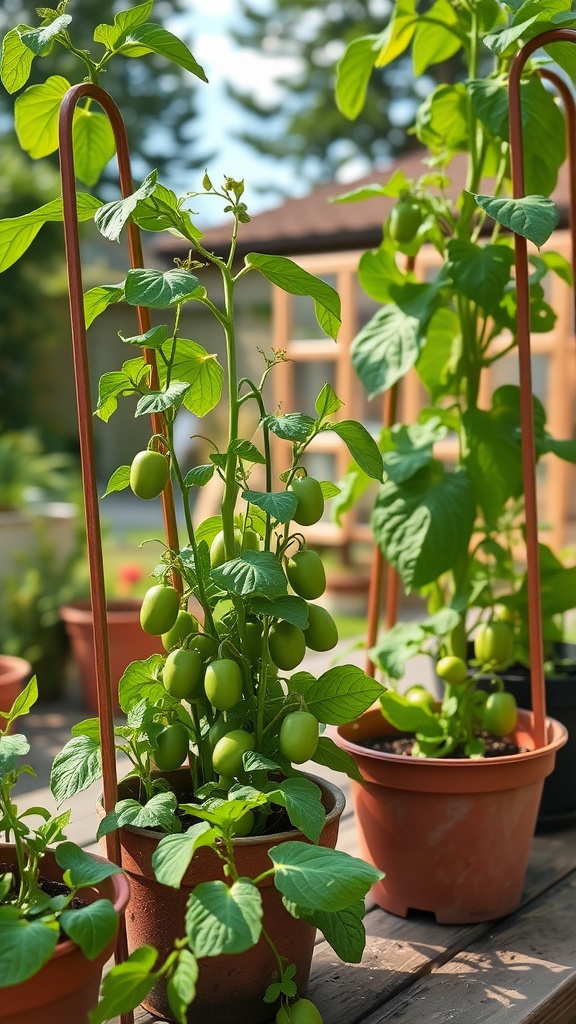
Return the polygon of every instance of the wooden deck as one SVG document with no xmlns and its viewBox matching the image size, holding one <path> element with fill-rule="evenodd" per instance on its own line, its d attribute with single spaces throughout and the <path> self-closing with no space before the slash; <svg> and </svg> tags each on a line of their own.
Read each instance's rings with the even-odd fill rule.
<svg viewBox="0 0 576 1024">
<path fill-rule="evenodd" d="M 438 925 L 431 916 L 422 914 L 404 920 L 371 906 L 366 916 L 367 945 L 362 965 L 343 965 L 324 940 L 317 942 L 308 993 L 321 1010 L 325 1024 L 445 1024 L 483 1024 L 576 1024 L 576 828 L 535 837 L 522 903 L 517 912 L 499 922 L 466 926 Z M 45 709 L 31 714 L 25 730 L 32 739 L 31 759 L 38 765 L 39 779 L 29 781 L 30 790 L 19 804 L 45 802 L 48 790 L 37 785 L 45 779 L 44 763 L 68 736 L 70 723 L 85 716 L 72 710 Z M 94 850 L 94 789 L 75 800 L 75 823 L 69 837 Z M 341 825 L 338 847 L 357 853 L 355 825 L 352 808 L 347 807 Z M 135 1024 L 149 1024 L 158 1019 L 141 1010 L 135 1014 Z M 48 723 L 51 739 L 46 741 Z"/>
</svg>

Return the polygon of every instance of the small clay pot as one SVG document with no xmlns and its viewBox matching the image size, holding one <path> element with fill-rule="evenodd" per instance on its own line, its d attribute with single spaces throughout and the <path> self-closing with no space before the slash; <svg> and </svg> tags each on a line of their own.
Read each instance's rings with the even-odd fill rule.
<svg viewBox="0 0 576 1024">
<path fill-rule="evenodd" d="M 14 656 L 1 654 L 0 659 L 0 711 L 9 711 L 18 696 L 30 678 L 33 672 L 32 665 L 25 659 Z M 13 732 L 15 727 L 13 723 L 9 731 Z"/>
<path fill-rule="evenodd" d="M 566 727 L 551 719 L 547 719 L 547 744 L 535 750 L 531 712 L 519 711 L 517 728 L 509 738 L 526 753 L 479 759 L 418 758 L 380 752 L 361 745 L 360 740 L 395 733 L 378 708 L 361 716 L 356 722 L 338 727 L 333 736 L 337 744 L 353 756 L 365 780 L 365 784 L 352 783 L 361 852 L 365 859 L 387 873 L 370 891 L 378 906 L 405 918 L 411 910 L 432 912 L 440 923 L 457 924 L 491 920 L 512 912 L 520 901 L 544 779 L 553 769 L 557 750 L 567 741 Z"/>
<path fill-rule="evenodd" d="M 115 938 L 95 960 L 89 961 L 76 944 L 69 940 L 59 942 L 50 960 L 38 973 L 27 981 L 14 986 L 3 987 L 0 991 L 0 1022 L 7 1024 L 88 1024 L 89 1011 L 97 1005 L 103 967 L 113 952 L 115 944 Z M 124 914 L 129 898 L 129 883 L 124 875 L 117 874 L 89 889 L 82 890 L 81 897 L 85 902 L 93 902 L 101 897 L 112 901 L 118 914 Z M 47 851 L 42 860 L 41 873 L 45 878 L 62 881 L 62 870 L 56 862 L 53 851 Z M 0 844 L 0 863 L 16 865 L 15 849 L 12 845 Z"/>
<path fill-rule="evenodd" d="M 156 882 L 151 860 L 162 835 L 151 830 L 128 826 L 120 829 L 123 867 L 130 879 L 131 897 L 126 916 L 129 951 L 148 943 L 159 950 L 161 963 L 172 949 L 174 939 L 185 935 L 185 908 L 191 889 L 200 883 L 224 878 L 221 861 L 212 848 L 201 848 L 197 850 L 178 890 Z M 279 1004 L 264 1004 L 263 996 L 269 984 L 277 978 L 277 964 L 268 943 L 262 937 L 257 945 L 241 954 L 200 958 L 196 997 L 189 1010 L 190 1022 L 213 1021 L 219 1024 L 260 1024 L 273 1018 Z M 294 963 L 297 969 L 295 980 L 300 993 L 306 989 L 312 959 L 316 930 L 304 921 L 293 918 L 284 907 L 280 893 L 275 887 L 271 877 L 259 886 L 262 897 L 265 928 L 287 964 Z M 271 868 L 268 849 L 286 841 L 308 842 L 301 832 L 295 830 L 271 835 L 234 839 L 237 870 L 240 876 L 255 877 Z M 339 822 L 345 803 L 343 793 L 331 783 L 312 776 L 307 776 L 319 785 L 328 816 L 318 844 L 332 849 L 336 846 Z M 165 985 L 158 982 L 141 1005 L 167 1022 L 175 1019 L 167 999 Z M 138 780 L 127 780 L 121 785 L 120 796 L 135 795 Z M 188 770 L 180 769 L 181 778 L 189 778 Z"/>
</svg>

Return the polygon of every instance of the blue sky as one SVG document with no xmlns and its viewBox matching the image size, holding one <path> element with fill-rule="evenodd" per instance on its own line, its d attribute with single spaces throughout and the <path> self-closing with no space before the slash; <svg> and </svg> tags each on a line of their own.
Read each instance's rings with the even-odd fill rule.
<svg viewBox="0 0 576 1024">
<path fill-rule="evenodd" d="M 210 85 L 198 87 L 198 98 L 202 113 L 199 123 L 205 136 L 207 150 L 213 150 L 217 153 L 207 168 L 215 184 L 220 183 L 224 175 L 246 180 L 246 199 L 251 213 L 278 204 L 277 195 L 260 195 L 255 187 L 274 179 L 293 194 L 297 194 L 291 170 L 263 158 L 233 138 L 232 132 L 243 115 L 236 105 L 225 98 L 225 82 L 227 77 L 243 90 L 254 89 L 260 95 L 274 96 L 274 79 L 276 74 L 288 74 L 294 65 L 291 58 L 273 60 L 255 51 L 243 51 L 237 48 L 230 37 L 230 27 L 238 21 L 238 6 L 236 0 L 186 0 L 191 13 L 172 20 L 170 27 L 175 31 L 191 37 L 194 56 L 204 66 Z M 222 220 L 221 213 L 213 206 L 209 208 L 204 204 L 202 219 Z"/>
</svg>

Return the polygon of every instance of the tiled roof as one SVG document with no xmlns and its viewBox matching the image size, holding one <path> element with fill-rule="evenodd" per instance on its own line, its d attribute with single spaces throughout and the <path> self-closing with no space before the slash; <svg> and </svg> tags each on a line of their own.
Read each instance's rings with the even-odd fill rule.
<svg viewBox="0 0 576 1024">
<path fill-rule="evenodd" d="M 359 179 L 345 184 L 331 183 L 319 186 L 305 197 L 287 199 L 279 205 L 256 215 L 248 224 L 242 226 L 238 251 L 239 256 L 252 251 L 282 255 L 326 252 L 365 248 L 378 245 L 382 236 L 382 223 L 394 201 L 383 197 L 350 203 L 332 203 L 330 199 L 360 186 L 388 181 L 393 171 L 401 169 L 408 178 L 418 178 L 430 169 L 423 162 L 424 151 L 417 150 L 397 161 L 386 170 L 374 171 Z M 228 251 L 230 235 L 230 221 L 207 229 L 203 242 L 206 248 L 220 255 Z M 465 154 L 458 154 L 451 163 L 450 172 L 452 183 L 447 192 L 454 199 L 465 186 Z M 163 259 L 170 260 L 183 254 L 187 248 L 175 238 L 165 238 L 158 244 L 157 252 Z M 564 164 L 555 198 L 560 207 L 561 217 L 565 221 L 568 204 L 568 172 Z M 486 181 L 482 187 L 483 192 L 490 194 L 491 181 Z"/>
</svg>

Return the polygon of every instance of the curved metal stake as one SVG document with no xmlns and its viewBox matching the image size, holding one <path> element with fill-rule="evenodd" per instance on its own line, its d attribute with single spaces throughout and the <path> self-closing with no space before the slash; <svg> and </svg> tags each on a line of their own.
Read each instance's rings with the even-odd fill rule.
<svg viewBox="0 0 576 1024">
<path fill-rule="evenodd" d="M 517 292 L 517 330 L 519 357 L 523 484 L 524 488 L 528 599 L 529 644 L 531 671 L 531 690 L 536 748 L 546 744 L 546 713 L 541 612 L 535 458 L 536 454 L 532 404 L 532 385 L 530 339 L 530 305 L 527 242 L 524 237 L 514 233 Z M 523 198 L 525 193 L 520 85 L 521 74 L 528 58 L 540 47 L 559 41 L 576 42 L 576 30 L 559 29 L 542 33 L 526 43 L 516 56 L 511 67 L 509 83 L 510 144 L 513 192 L 515 198 Z"/>
<path fill-rule="evenodd" d="M 89 97 L 98 102 L 109 118 L 116 141 L 122 196 L 126 197 L 133 191 L 128 144 L 122 118 L 116 104 L 106 92 L 95 85 L 84 83 L 70 89 L 64 98 L 60 110 L 59 137 L 65 240 L 81 457 L 90 575 L 90 589 L 94 628 L 94 647 L 103 770 L 103 794 L 105 811 L 112 811 L 117 799 L 117 777 L 103 562 L 97 484 L 95 468 L 92 411 L 78 224 L 72 129 L 75 106 L 82 97 Z M 163 494 L 164 520 L 168 544 L 173 550 L 178 548 L 176 521 L 172 489 L 169 483 Z M 130 259 L 132 268 L 144 266 L 138 227 L 130 222 L 128 229 Z M 106 837 L 107 854 L 110 860 L 121 865 L 121 850 L 118 832 L 114 831 Z M 117 963 L 127 957 L 126 933 L 123 923 L 119 931 L 116 953 Z M 158 381 L 154 351 L 144 349 L 144 356 L 151 368 L 151 387 L 157 387 Z M 151 327 L 149 309 L 138 307 L 139 332 L 144 333 Z M 164 418 L 156 414 L 152 419 L 153 433 L 165 434 Z M 131 1024 L 134 1016 L 130 1013 L 122 1016 L 123 1024 Z"/>
</svg>

